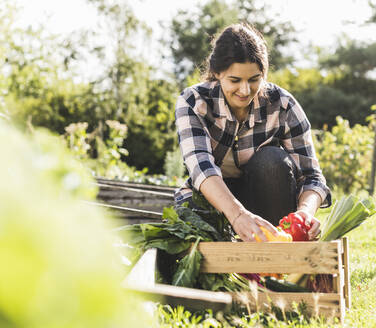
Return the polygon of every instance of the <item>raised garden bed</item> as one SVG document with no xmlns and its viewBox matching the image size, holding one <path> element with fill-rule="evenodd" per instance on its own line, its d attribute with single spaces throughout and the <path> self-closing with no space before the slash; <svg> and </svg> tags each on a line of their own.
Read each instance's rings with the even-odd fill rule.
<svg viewBox="0 0 376 328">
<path fill-rule="evenodd" d="M 248 299 L 248 306 L 253 311 L 270 311 L 272 302 L 275 306 L 283 302 L 286 311 L 292 308 L 293 303 L 305 302 L 307 312 L 313 316 L 336 317 L 343 323 L 346 308 L 350 308 L 351 304 L 349 273 L 349 254 L 347 237 L 342 239 L 328 242 L 293 242 L 289 243 L 277 242 L 258 243 L 246 242 L 201 242 L 198 247 L 203 256 L 201 268 L 202 273 L 228 273 L 232 272 L 251 273 L 282 273 L 331 274 L 334 278 L 334 292 L 328 293 L 307 293 L 267 292 L 251 293 L 244 292 L 240 298 L 238 293 L 228 293 L 207 291 L 191 288 L 187 288 L 155 283 L 156 271 L 158 264 L 158 252 L 155 248 L 148 250 L 135 266 L 124 282 L 124 286 L 145 294 L 150 298 L 159 302 L 174 305 L 182 305 L 191 310 L 202 310 L 208 308 L 225 311 L 229 310 L 234 303 L 244 303 L 244 299 Z"/>
</svg>

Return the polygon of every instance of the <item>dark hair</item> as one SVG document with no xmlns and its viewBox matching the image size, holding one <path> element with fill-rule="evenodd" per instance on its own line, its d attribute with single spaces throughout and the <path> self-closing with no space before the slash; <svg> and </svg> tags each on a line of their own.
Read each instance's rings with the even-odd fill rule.
<svg viewBox="0 0 376 328">
<path fill-rule="evenodd" d="M 227 27 L 212 41 L 213 49 L 206 62 L 206 69 L 203 78 L 208 81 L 213 81 L 217 80 L 214 73 L 218 74 L 226 70 L 234 63 L 243 63 L 248 62 L 257 64 L 265 79 L 267 74 L 269 65 L 268 58 L 268 53 L 265 40 L 258 30 L 246 23 L 234 24 Z"/>
</svg>

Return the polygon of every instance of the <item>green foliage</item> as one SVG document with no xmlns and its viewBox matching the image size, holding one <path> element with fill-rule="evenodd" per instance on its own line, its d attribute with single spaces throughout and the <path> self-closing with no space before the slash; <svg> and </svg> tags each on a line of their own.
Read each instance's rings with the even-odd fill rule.
<svg viewBox="0 0 376 328">
<path fill-rule="evenodd" d="M 0 261 L 0 327 L 150 327 L 147 316 L 141 312 L 140 301 L 136 296 L 122 290 L 120 284 L 124 276 L 123 268 L 119 256 L 112 246 L 113 237 L 108 230 L 114 225 L 106 215 L 97 209 L 83 203 L 81 199 L 92 199 L 94 195 L 90 177 L 80 164 L 75 161 L 57 137 L 51 136 L 44 131 L 39 131 L 34 135 L 25 136 L 0 121 L 0 138 L 3 160 L 0 165 Z"/>
<path fill-rule="evenodd" d="M 116 121 L 106 120 L 106 132 L 108 136 L 104 141 L 98 133 L 101 130 L 94 131 L 90 134 L 87 132 L 88 126 L 87 122 L 73 123 L 65 128 L 66 134 L 64 135 L 67 145 L 75 156 L 88 168 L 92 170 L 93 175 L 110 178 L 122 178 L 131 172 L 136 171 L 127 165 L 121 160 L 122 156 L 127 156 L 128 154 L 127 150 L 122 147 L 127 133 L 127 126 Z M 91 153 L 95 153 L 97 158 L 93 161 Z"/>
<path fill-rule="evenodd" d="M 153 69 L 134 53 L 133 43 L 144 29 L 142 23 L 138 21 L 125 3 L 115 2 L 108 4 L 100 0 L 91 2 L 96 4 L 105 24 L 101 29 L 108 31 L 107 47 L 114 49 L 112 57 L 99 46 L 92 50 L 90 43 L 76 35 L 67 41 L 48 34 L 42 28 L 37 30 L 15 28 L 17 10 L 9 6 L 0 14 L 4 16 L 0 23 L 1 40 L 0 53 L 3 74 L 0 74 L 0 87 L 1 91 L 0 110 L 23 128 L 44 127 L 63 135 L 67 126 L 81 122 L 87 122 L 88 126 L 85 133 L 89 139 L 95 135 L 100 135 L 96 146 L 94 139 L 87 143 L 92 147 L 87 154 L 93 159 L 99 147 L 104 154 L 104 147 L 111 147 L 105 158 L 110 152 L 116 157 L 119 152 L 130 166 L 135 166 L 139 169 L 149 168 L 151 173 L 162 173 L 166 152 L 172 150 L 176 144 L 173 110 L 177 93 L 176 83 L 170 81 L 152 78 Z M 99 58 L 103 64 L 103 69 L 96 79 L 90 82 L 79 82 L 83 79 L 71 68 L 83 61 L 85 50 Z M 125 157 L 121 149 L 123 145 L 117 144 L 115 151 L 109 143 L 113 140 L 106 126 L 105 121 L 118 121 L 127 125 L 128 131 L 126 145 L 131 156 Z M 80 156 L 84 156 L 86 150 L 82 148 Z M 111 172 L 112 177 L 121 174 Z"/>
<path fill-rule="evenodd" d="M 376 23 L 376 2 L 373 0 L 369 0 L 368 3 L 372 12 L 372 16 L 369 18 L 368 23 Z"/>
<path fill-rule="evenodd" d="M 337 188 L 346 193 L 367 189 L 371 167 L 371 163 L 373 143 L 373 131 L 370 127 L 357 124 L 351 128 L 348 121 L 339 116 L 337 116 L 337 124 L 330 130 L 316 131 L 314 138 L 315 147 L 317 155 L 321 168 L 329 186 Z"/>
<path fill-rule="evenodd" d="M 98 136 L 96 136 L 97 154 L 95 165 L 94 169 L 97 176 L 103 176 L 113 178 L 121 176 L 127 171 L 128 167 L 125 163 L 121 161 L 121 156 L 127 156 L 128 152 L 123 146 L 126 137 L 127 131 L 127 126 L 116 121 L 107 120 L 106 123 L 108 127 L 109 133 L 108 138 L 104 141 Z"/>
<path fill-rule="evenodd" d="M 159 322 L 157 326 L 162 328 L 173 327 L 186 327 L 209 328 L 230 328 L 234 327 L 245 328 L 257 327 L 302 328 L 314 328 L 335 327 L 335 324 L 338 324 L 338 319 L 331 319 L 327 322 L 321 318 L 315 318 L 309 319 L 304 314 L 305 308 L 295 304 L 293 311 L 287 312 L 281 311 L 280 308 L 273 306 L 271 313 L 256 312 L 254 313 L 248 313 L 243 310 L 239 310 L 231 314 L 219 312 L 215 313 L 209 309 L 196 312 L 191 312 L 181 306 L 176 307 L 172 307 L 168 305 L 161 305 L 157 308 L 156 315 Z"/>
<path fill-rule="evenodd" d="M 201 67 L 205 59 L 210 54 L 212 37 L 223 30 L 223 28 L 233 23 L 237 23 L 241 21 L 246 21 L 253 24 L 263 33 L 269 44 L 271 59 L 271 65 L 274 70 L 282 67 L 291 62 L 292 58 L 282 55 L 281 49 L 294 40 L 292 36 L 294 29 L 290 23 L 277 21 L 275 17 L 271 18 L 266 14 L 268 10 L 266 5 L 261 7 L 256 6 L 255 1 L 234 0 L 229 3 L 221 0 L 212 0 L 202 4 L 195 10 L 181 10 L 172 21 L 170 28 L 172 32 L 171 49 L 176 67 L 175 72 L 178 80 L 182 81 L 198 67 Z"/>
<path fill-rule="evenodd" d="M 335 90 L 337 94 L 333 93 L 329 94 L 321 94 L 323 100 L 332 98 L 332 107 L 327 100 L 321 106 L 330 109 L 330 112 L 338 111 L 337 113 L 350 121 L 351 125 L 357 123 L 364 124 L 369 110 L 370 106 L 376 102 L 376 96 L 374 91 L 376 87 L 376 81 L 373 76 L 376 65 L 376 43 L 363 44 L 356 41 L 351 40 L 338 45 L 334 54 L 324 56 L 322 55 L 319 63 L 322 70 L 327 72 L 326 84 L 330 89 Z"/>
<path fill-rule="evenodd" d="M 171 178 L 183 178 L 185 172 L 185 168 L 182 156 L 179 147 L 174 150 L 169 152 L 168 151 L 165 158 L 164 167 L 165 175 Z"/>
<path fill-rule="evenodd" d="M 201 78 L 201 74 L 199 69 L 197 67 L 192 73 L 188 75 L 185 82 L 185 86 L 191 86 L 198 83 L 202 82 Z"/>
<path fill-rule="evenodd" d="M 91 147 L 88 141 L 89 136 L 87 132 L 88 124 L 87 122 L 80 122 L 78 123 L 72 123 L 65 128 L 66 133 L 65 137 L 66 139 L 67 145 L 71 151 L 76 157 L 77 159 L 84 160 L 89 158 L 88 153 Z"/>
<path fill-rule="evenodd" d="M 373 75 L 376 63 L 376 43 L 364 44 L 349 40 L 339 43 L 333 53 L 320 49 L 318 53 L 318 62 L 314 67 L 306 69 L 294 69 L 288 68 L 269 74 L 269 79 L 283 87 L 293 94 L 303 107 L 313 127 L 320 129 L 325 123 L 330 127 L 336 124 L 336 117 L 340 115 L 349 121 L 352 126 L 357 123 L 365 124 L 369 111 L 370 106 L 376 102 L 376 97 L 374 91 L 376 87 L 376 82 Z M 314 52 L 313 48 L 310 53 Z"/>
<path fill-rule="evenodd" d="M 180 79 L 184 79 L 188 74 L 192 73 L 195 68 L 201 65 L 204 60 L 208 55 L 210 51 L 211 37 L 228 25 L 237 21 L 237 10 L 224 2 L 219 0 L 214 0 L 200 6 L 196 12 L 186 11 L 181 10 L 173 20 L 171 24 L 172 36 L 171 48 L 173 57 L 176 64 L 176 74 Z"/>
<path fill-rule="evenodd" d="M 135 117 L 126 121 L 129 129 L 128 136 L 126 143 L 130 155 L 126 162 L 130 165 L 140 169 L 147 167 L 151 173 L 163 174 L 163 169 L 166 153 L 176 148 L 177 144 L 177 136 L 175 128 L 174 108 L 178 91 L 176 83 L 157 79 L 148 81 L 147 88 L 140 93 L 142 96 L 138 101 L 137 113 L 135 113 Z"/>
<path fill-rule="evenodd" d="M 158 223 L 149 223 L 129 225 L 116 228 L 115 231 L 120 240 L 128 244 L 119 248 L 125 250 L 124 254 L 131 263 L 128 270 L 135 264 L 135 262 L 144 251 L 150 248 L 156 248 L 164 252 L 164 259 L 170 264 L 165 267 L 160 267 L 160 270 L 165 270 L 169 267 L 168 272 L 161 273 L 160 279 L 168 283 L 185 287 L 197 287 L 201 261 L 201 255 L 196 248 L 199 240 L 206 241 L 217 241 L 230 240 L 231 236 L 226 234 L 222 234 L 212 225 L 190 208 L 183 206 L 177 206 L 174 208 L 165 208 L 163 212 L 163 218 L 166 222 Z M 190 247 L 193 242 L 196 243 L 188 255 L 181 254 Z M 208 279 L 204 281 L 207 284 L 214 279 Z M 129 245 L 133 247 L 133 251 L 129 251 Z M 223 223 L 218 225 L 223 227 Z"/>
</svg>

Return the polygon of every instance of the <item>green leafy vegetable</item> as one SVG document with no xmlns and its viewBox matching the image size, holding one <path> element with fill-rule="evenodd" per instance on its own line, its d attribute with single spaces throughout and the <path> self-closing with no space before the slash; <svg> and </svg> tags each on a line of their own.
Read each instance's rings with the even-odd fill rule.
<svg viewBox="0 0 376 328">
<path fill-rule="evenodd" d="M 179 262 L 178 267 L 176 271 L 173 276 L 172 284 L 176 286 L 193 287 L 195 286 L 197 279 L 199 275 L 202 257 L 201 253 L 197 250 L 197 246 L 200 240 L 200 236 L 196 241 L 189 254 L 182 258 Z"/>
<path fill-rule="evenodd" d="M 168 223 L 172 224 L 177 222 L 179 220 L 179 216 L 176 212 L 172 207 L 165 207 L 163 210 L 162 219 L 168 220 Z"/>
<path fill-rule="evenodd" d="M 198 192 L 194 192 L 194 199 L 199 205 L 200 209 L 193 209 L 183 205 L 168 208 L 164 208 L 162 218 L 165 222 L 139 224 L 120 227 L 115 229 L 115 232 L 122 241 L 133 246 L 136 250 L 131 252 L 128 250 L 123 254 L 130 253 L 131 259 L 124 255 L 134 266 L 136 258 L 146 250 L 150 248 L 156 248 L 162 251 L 165 257 L 165 264 L 159 267 L 161 276 L 160 277 L 161 281 L 165 281 L 174 285 L 188 287 L 200 287 L 210 290 L 216 290 L 231 291 L 240 290 L 248 286 L 248 282 L 242 277 L 234 275 L 224 274 L 213 275 L 203 274 L 200 275 L 200 264 L 202 256 L 197 249 L 197 245 L 199 241 L 221 241 L 226 240 L 230 241 L 232 237 L 230 226 L 226 218 L 207 202 L 205 198 Z M 187 250 L 191 246 L 194 241 L 195 245 L 189 253 L 182 258 L 180 254 Z"/>
<path fill-rule="evenodd" d="M 155 239 L 144 244 L 144 248 L 145 250 L 151 248 L 157 248 L 161 250 L 163 250 L 170 254 L 178 254 L 186 250 L 191 246 L 191 242 L 179 239 L 176 239 L 169 238 L 165 239 Z"/>
</svg>

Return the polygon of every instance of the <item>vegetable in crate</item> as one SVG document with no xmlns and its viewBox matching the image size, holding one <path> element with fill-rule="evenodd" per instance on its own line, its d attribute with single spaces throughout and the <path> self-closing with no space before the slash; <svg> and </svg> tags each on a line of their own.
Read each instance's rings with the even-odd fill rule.
<svg viewBox="0 0 376 328">
<path fill-rule="evenodd" d="M 343 196 L 340 200 L 336 202 L 328 216 L 321 227 L 322 231 L 319 240 L 322 241 L 329 241 L 339 239 L 345 236 L 349 232 L 356 228 L 368 218 L 376 213 L 375 204 L 371 197 L 361 199 L 353 195 L 346 196 Z M 316 275 L 298 274 L 292 274 L 287 277 L 288 281 L 298 284 L 304 287 L 308 287 L 315 292 L 329 292 L 333 290 L 332 277 L 331 275 L 318 274 Z"/>
<path fill-rule="evenodd" d="M 275 236 L 265 228 L 261 226 L 260 228 L 262 232 L 263 232 L 267 239 L 267 241 L 273 241 L 290 242 L 293 240 L 291 235 L 288 233 L 287 233 L 281 229 L 277 229 L 279 235 Z M 258 235 L 255 235 L 255 240 L 258 242 L 262 242 L 262 241 Z"/>
<path fill-rule="evenodd" d="M 199 287 L 211 290 L 216 289 L 231 290 L 231 286 L 236 289 L 232 291 L 240 290 L 239 285 L 245 286 L 244 281 L 242 285 L 240 280 L 244 278 L 235 275 L 230 277 L 229 274 L 208 275 L 206 278 L 204 274 L 199 275 L 201 260 L 201 255 L 197 248 L 198 241 L 231 241 L 232 235 L 228 228 L 229 224 L 224 216 L 202 200 L 199 195 L 195 195 L 194 200 L 200 200 L 201 210 L 196 210 L 183 206 L 177 206 L 173 208 L 164 208 L 163 213 L 164 222 L 158 223 L 151 223 L 128 225 L 114 229 L 124 244 L 129 244 L 133 248 L 129 253 L 129 247 L 123 247 L 127 250 L 128 254 L 124 254 L 132 263 L 127 270 L 130 270 L 144 252 L 150 248 L 158 248 L 169 259 L 164 263 L 177 263 L 168 268 L 172 273 L 167 276 L 160 272 L 162 281 L 166 283 L 170 283 L 174 285 L 186 287 Z M 188 255 L 184 254 L 191 246 L 193 242 L 197 242 Z M 228 283 L 231 277 L 233 283 Z"/>
<path fill-rule="evenodd" d="M 309 239 L 308 232 L 310 228 L 310 226 L 306 224 L 304 219 L 298 214 L 294 213 L 291 213 L 281 219 L 279 223 L 279 227 L 283 229 L 283 231 L 284 231 L 292 236 L 293 241 L 308 241 Z"/>
<path fill-rule="evenodd" d="M 320 240 L 325 241 L 335 240 L 342 237 L 349 232 L 357 227 L 369 217 L 376 213 L 374 200 L 370 197 L 360 200 L 357 196 L 352 195 L 342 197 L 338 202 L 336 202 L 331 212 L 322 226 L 322 230 Z"/>
<path fill-rule="evenodd" d="M 176 286 L 194 287 L 199 275 L 202 257 L 201 253 L 197 249 L 198 242 L 200 241 L 200 236 L 196 241 L 194 245 L 189 254 L 184 257 L 179 261 L 177 269 L 173 276 L 172 284 Z"/>
</svg>

